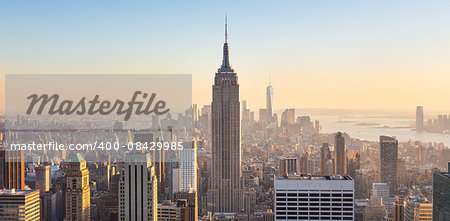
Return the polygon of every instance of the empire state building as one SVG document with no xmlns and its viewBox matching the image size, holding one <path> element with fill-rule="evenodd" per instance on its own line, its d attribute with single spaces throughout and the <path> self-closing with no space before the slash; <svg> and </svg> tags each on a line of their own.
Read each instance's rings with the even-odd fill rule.
<svg viewBox="0 0 450 221">
<path fill-rule="evenodd" d="M 208 192 L 209 204 L 213 212 L 240 212 L 244 207 L 244 191 L 242 175 L 241 162 L 242 153 L 240 139 L 240 114 L 239 87 L 237 73 L 231 68 L 229 60 L 229 47 L 227 41 L 227 24 L 225 24 L 225 42 L 223 48 L 223 57 L 222 64 L 216 73 L 212 90 L 211 118 L 212 122 L 212 173 L 209 194 Z"/>
</svg>

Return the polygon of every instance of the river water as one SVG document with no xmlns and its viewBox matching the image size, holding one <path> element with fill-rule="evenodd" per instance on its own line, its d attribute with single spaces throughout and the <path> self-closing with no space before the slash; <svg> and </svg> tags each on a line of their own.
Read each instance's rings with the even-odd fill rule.
<svg viewBox="0 0 450 221">
<path fill-rule="evenodd" d="M 450 134 L 428 133 L 415 131 L 412 124 L 416 119 L 400 118 L 374 117 L 347 117 L 316 115 L 317 116 L 312 115 L 311 120 L 319 120 L 324 133 L 334 133 L 338 131 L 345 132 L 354 138 L 358 138 L 364 140 L 375 141 L 379 141 L 379 136 L 382 135 L 394 136 L 401 142 L 405 142 L 409 140 L 419 140 L 425 143 L 433 142 L 444 143 L 446 146 L 450 146 Z"/>
</svg>

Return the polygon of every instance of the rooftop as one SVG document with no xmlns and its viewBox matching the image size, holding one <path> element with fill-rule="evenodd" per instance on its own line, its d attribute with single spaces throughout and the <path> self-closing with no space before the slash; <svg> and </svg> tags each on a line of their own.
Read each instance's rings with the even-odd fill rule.
<svg viewBox="0 0 450 221">
<path fill-rule="evenodd" d="M 317 175 L 310 175 L 304 174 L 296 175 L 289 174 L 289 175 L 276 178 L 279 180 L 353 180 L 352 177 L 345 175 L 346 176 L 336 175 L 329 175 L 325 176 Z"/>
<path fill-rule="evenodd" d="M 39 190 L 32 189 L 28 190 L 22 189 L 1 189 L 0 192 L 0 196 L 15 196 L 26 195 L 30 193 L 32 193 Z"/>
</svg>

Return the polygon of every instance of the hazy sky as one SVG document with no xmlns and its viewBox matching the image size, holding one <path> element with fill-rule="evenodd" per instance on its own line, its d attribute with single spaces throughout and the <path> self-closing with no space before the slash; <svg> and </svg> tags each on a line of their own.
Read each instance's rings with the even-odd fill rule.
<svg viewBox="0 0 450 221">
<path fill-rule="evenodd" d="M 215 72 L 220 65 L 224 38 L 224 14 L 228 13 L 231 65 L 238 73 L 241 90 L 241 100 L 248 100 L 250 108 L 255 109 L 265 107 L 265 88 L 271 74 L 276 109 L 291 107 L 304 108 L 390 109 L 415 111 L 415 105 L 424 105 L 426 110 L 450 110 L 450 0 L 424 1 L 337 0 L 269 1 L 109 1 L 0 1 L 0 74 L 106 74 L 110 73 L 125 74 L 193 74 L 193 101 L 201 105 L 211 103 L 211 87 Z"/>
</svg>

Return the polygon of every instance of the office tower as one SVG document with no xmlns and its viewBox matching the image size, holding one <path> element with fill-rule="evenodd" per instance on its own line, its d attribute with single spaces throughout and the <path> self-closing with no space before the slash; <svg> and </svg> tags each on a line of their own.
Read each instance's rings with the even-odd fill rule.
<svg viewBox="0 0 450 221">
<path fill-rule="evenodd" d="M 198 122 L 198 112 L 199 114 L 198 106 L 197 104 L 193 104 L 192 107 L 192 119 L 194 123 Z"/>
<path fill-rule="evenodd" d="M 432 220 L 433 204 L 425 198 L 423 198 L 410 196 L 406 198 L 404 206 L 404 221 L 415 221 Z"/>
<path fill-rule="evenodd" d="M 321 169 L 321 175 L 331 175 L 333 172 L 333 170 L 329 170 L 328 166 L 327 168 L 327 163 L 330 159 L 331 161 L 331 152 L 328 143 L 323 143 L 322 145 L 320 154 L 321 158 L 321 165 L 320 171 Z"/>
<path fill-rule="evenodd" d="M 340 132 L 338 132 L 335 136 L 335 147 L 334 145 L 335 151 L 335 174 L 344 175 L 346 174 L 346 166 L 345 147 L 345 139 L 342 133 Z"/>
<path fill-rule="evenodd" d="M 398 150 L 398 142 L 395 138 L 386 136 L 380 136 L 380 164 L 381 182 L 389 185 L 390 194 L 395 194 L 397 186 L 397 172 Z"/>
<path fill-rule="evenodd" d="M 119 220 L 124 221 L 122 220 L 133 221 L 144 220 L 148 221 L 157 219 L 157 183 L 154 168 L 151 164 L 150 154 L 128 153 L 125 155 L 124 164 L 121 173 L 121 177 L 119 183 Z"/>
<path fill-rule="evenodd" d="M 66 180 L 67 184 L 66 188 L 66 220 L 70 221 L 89 220 L 90 218 L 90 196 L 89 173 L 88 169 L 86 166 L 86 162 L 80 153 L 77 153 L 73 158 L 69 164 L 66 173 Z"/>
<path fill-rule="evenodd" d="M 382 201 L 381 197 L 372 197 L 366 207 L 366 209 L 364 215 L 364 221 L 381 221 L 386 219 L 387 217 L 387 212 L 383 203 L 382 205 Z"/>
<path fill-rule="evenodd" d="M 239 87 L 237 75 L 231 67 L 229 60 L 229 49 L 227 41 L 227 31 L 225 27 L 225 42 L 223 48 L 223 59 L 222 64 L 215 75 L 215 81 L 213 88 L 211 108 L 212 132 L 212 165 L 210 189 L 208 196 L 210 200 L 213 212 L 239 212 L 243 207 L 244 188 L 243 184 L 241 164 L 241 157 L 242 153 L 240 139 L 240 116 Z"/>
<path fill-rule="evenodd" d="M 396 198 L 393 204 L 393 221 L 403 221 L 404 219 L 404 198 L 402 197 L 396 196 Z"/>
<path fill-rule="evenodd" d="M 179 200 L 182 199 L 187 200 L 187 203 L 189 215 L 188 214 L 189 219 L 187 220 L 192 221 L 197 221 L 198 219 L 198 201 L 197 192 L 193 190 L 188 190 L 190 191 L 186 191 L 178 192 L 174 194 L 174 198 L 175 200 Z"/>
<path fill-rule="evenodd" d="M 444 119 L 442 114 L 440 114 L 439 113 L 438 118 L 437 124 L 438 128 L 442 129 L 444 125 Z"/>
<path fill-rule="evenodd" d="M 245 100 L 243 100 L 242 103 L 242 111 L 241 116 L 243 124 L 244 123 L 249 123 L 250 119 L 250 110 L 248 108 L 248 102 Z"/>
<path fill-rule="evenodd" d="M 168 199 L 173 199 L 173 194 L 180 191 L 180 168 L 178 162 L 172 159 L 171 160 L 169 164 L 170 169 L 168 170 L 170 171 L 169 178 L 169 194 Z"/>
<path fill-rule="evenodd" d="M 295 109 L 287 109 L 282 113 L 281 118 L 281 123 L 288 124 L 294 124 L 295 122 Z"/>
<path fill-rule="evenodd" d="M 0 173 L 2 176 L 0 183 L 1 184 L 0 188 L 13 189 L 25 189 L 25 163 L 24 152 L 21 150 L 5 150 L 5 143 L 4 141 L 0 143 Z"/>
<path fill-rule="evenodd" d="M 0 192 L 0 220 L 17 220 L 36 221 L 40 221 L 40 205 L 39 190 L 28 190 L 6 189 L 2 189 Z"/>
<path fill-rule="evenodd" d="M 385 206 L 386 210 L 387 210 L 388 214 L 392 214 L 393 203 L 393 199 L 391 199 L 390 194 L 391 196 L 388 184 L 384 183 L 373 183 L 372 186 L 372 197 L 381 197 L 382 201 L 382 202 Z"/>
<path fill-rule="evenodd" d="M 360 199 L 356 198 L 356 192 L 355 194 L 355 199 L 354 220 L 357 221 L 364 221 L 364 215 L 367 205 L 369 201 L 369 199 Z"/>
<path fill-rule="evenodd" d="M 272 85 L 271 87 L 271 82 L 269 78 L 269 85 L 266 89 L 266 101 L 267 119 L 269 123 L 271 123 L 273 118 L 273 93 L 274 93 Z"/>
<path fill-rule="evenodd" d="M 450 217 L 450 166 L 450 162 L 448 162 L 448 172 L 438 173 L 433 173 L 433 221 L 443 220 Z"/>
<path fill-rule="evenodd" d="M 356 177 L 357 171 L 361 169 L 360 166 L 360 147 L 358 146 L 348 146 L 346 155 L 347 161 L 347 174 L 353 177 L 354 178 Z"/>
<path fill-rule="evenodd" d="M 58 220 L 57 217 L 57 193 L 47 192 L 41 192 L 40 195 L 40 220 L 43 221 L 53 221 Z"/>
<path fill-rule="evenodd" d="M 424 128 L 424 119 L 423 106 L 417 106 L 416 111 L 416 131 L 422 131 Z"/>
<path fill-rule="evenodd" d="M 6 157 L 6 153 L 5 130 L 5 126 L 3 122 L 0 122 L 0 188 L 5 188 L 6 184 L 5 178 L 6 179 L 5 175 Z"/>
<path fill-rule="evenodd" d="M 288 174 L 292 174 L 299 173 L 299 168 L 298 159 L 296 158 L 282 158 L 284 159 L 280 159 L 280 163 L 279 172 L 280 176 L 283 176 Z"/>
<path fill-rule="evenodd" d="M 300 174 L 307 174 L 308 164 L 308 153 L 304 153 L 300 158 Z"/>
<path fill-rule="evenodd" d="M 267 109 L 259 109 L 259 123 L 260 125 L 265 126 L 268 122 L 267 113 Z"/>
<path fill-rule="evenodd" d="M 98 169 L 97 190 L 102 191 L 107 191 L 109 190 L 110 180 L 110 174 L 111 168 L 109 163 L 107 162 L 103 162 L 98 165 Z"/>
<path fill-rule="evenodd" d="M 158 204 L 158 209 L 157 214 L 158 212 L 157 220 L 160 221 L 175 221 L 173 220 L 181 221 L 189 221 L 187 204 L 186 200 L 179 200 L 176 202 L 167 201 L 160 204 Z"/>
<path fill-rule="evenodd" d="M 196 140 L 191 142 L 185 142 L 184 147 L 180 152 L 180 162 L 179 166 L 180 174 L 180 191 L 187 191 L 191 189 L 197 191 L 197 168 L 198 170 L 197 163 L 197 144 Z"/>
<path fill-rule="evenodd" d="M 99 202 L 96 204 L 97 208 L 97 220 L 107 221 L 111 221 L 118 220 L 119 202 L 119 188 L 120 174 L 115 174 L 111 177 L 110 182 L 109 191 L 104 193 L 100 195 Z M 116 218 L 117 216 L 117 219 L 113 219 Z"/>
<path fill-rule="evenodd" d="M 354 202 L 354 183 L 351 177 L 338 175 L 332 176 L 313 176 L 302 175 L 298 176 L 286 176 L 275 179 L 274 187 L 275 193 L 275 220 L 329 220 L 353 220 Z"/>
<path fill-rule="evenodd" d="M 41 194 L 46 192 L 50 190 L 50 166 L 41 165 L 34 168 L 36 173 L 35 178 L 36 176 L 36 189 L 39 189 Z"/>
</svg>

